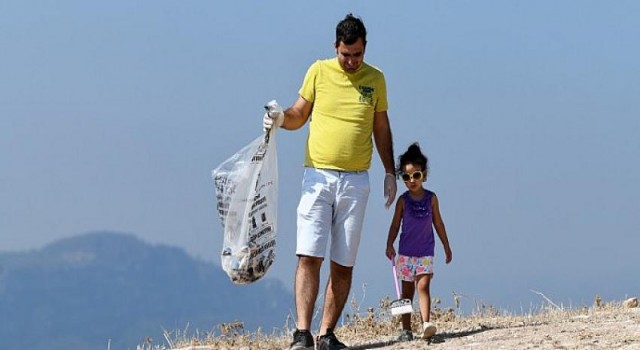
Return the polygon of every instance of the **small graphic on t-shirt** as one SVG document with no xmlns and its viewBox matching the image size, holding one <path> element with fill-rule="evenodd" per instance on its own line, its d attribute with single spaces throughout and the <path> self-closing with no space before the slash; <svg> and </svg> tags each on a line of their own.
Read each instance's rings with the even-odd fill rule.
<svg viewBox="0 0 640 350">
<path fill-rule="evenodd" d="M 358 88 L 360 93 L 360 102 L 365 103 L 371 106 L 373 106 L 373 95 L 375 90 L 373 87 L 360 85 Z"/>
</svg>

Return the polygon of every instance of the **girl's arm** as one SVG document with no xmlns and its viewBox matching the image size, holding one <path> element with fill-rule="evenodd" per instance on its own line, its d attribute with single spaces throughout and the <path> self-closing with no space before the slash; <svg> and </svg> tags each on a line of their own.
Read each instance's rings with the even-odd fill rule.
<svg viewBox="0 0 640 350">
<path fill-rule="evenodd" d="M 433 224 L 440 239 L 443 245 L 444 251 L 445 251 L 446 261 L 447 264 L 451 262 L 452 258 L 452 253 L 448 239 L 444 223 L 441 216 L 439 209 L 439 203 L 435 192 L 432 197 L 431 202 L 433 217 Z"/>
<path fill-rule="evenodd" d="M 388 235 L 386 251 L 386 255 L 390 260 L 396 253 L 394 247 L 394 243 L 399 231 L 404 205 L 404 199 L 401 195 L 398 199 L 396 203 L 394 214 L 389 230 Z"/>
</svg>

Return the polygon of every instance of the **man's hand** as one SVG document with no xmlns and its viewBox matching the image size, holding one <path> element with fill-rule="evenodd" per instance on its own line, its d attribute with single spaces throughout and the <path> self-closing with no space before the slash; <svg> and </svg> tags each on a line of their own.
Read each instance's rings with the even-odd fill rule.
<svg viewBox="0 0 640 350">
<path fill-rule="evenodd" d="M 273 100 L 268 102 L 265 106 L 266 112 L 263 117 L 263 128 L 265 131 L 269 130 L 273 127 L 277 128 L 283 125 L 284 119 L 284 113 L 282 107 L 278 105 L 277 100 Z"/>
<path fill-rule="evenodd" d="M 388 209 L 393 203 L 395 199 L 397 190 L 397 186 L 396 179 L 394 174 L 386 173 L 384 180 L 384 196 L 386 201 L 385 208 Z"/>
</svg>

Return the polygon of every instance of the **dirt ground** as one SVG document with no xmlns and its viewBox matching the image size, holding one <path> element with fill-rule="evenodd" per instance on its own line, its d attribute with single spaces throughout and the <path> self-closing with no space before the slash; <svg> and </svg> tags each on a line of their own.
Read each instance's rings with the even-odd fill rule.
<svg viewBox="0 0 640 350">
<path fill-rule="evenodd" d="M 461 349 L 570 349 L 640 349 L 640 308 L 591 311 L 580 314 L 557 313 L 546 317 L 537 317 L 529 322 L 525 317 L 517 318 L 484 319 L 473 325 L 469 325 L 463 329 L 446 329 L 447 325 L 442 325 L 437 335 L 429 342 L 422 340 L 416 340 L 409 342 L 396 343 L 391 336 L 376 342 L 360 342 L 355 339 L 350 343 L 353 350 L 372 349 L 398 350 L 403 349 L 427 349 L 438 350 Z"/>
<path fill-rule="evenodd" d="M 420 339 L 407 342 L 396 342 L 399 331 L 399 321 L 381 322 L 374 317 L 364 318 L 348 326 L 337 328 L 336 333 L 340 340 L 346 343 L 353 350 L 377 349 L 390 350 L 410 349 L 415 350 L 531 350 L 589 350 L 593 349 L 620 350 L 640 349 L 640 308 L 636 297 L 634 307 L 628 307 L 617 304 L 579 309 L 548 308 L 528 315 L 508 315 L 496 313 L 492 316 L 488 314 L 462 317 L 442 314 L 435 322 L 439 332 L 429 341 Z M 263 350 L 288 349 L 291 339 L 291 335 L 281 336 L 252 337 L 248 336 L 221 336 L 203 340 L 186 340 L 169 349 L 178 350 Z M 151 350 L 140 346 L 137 350 Z M 419 315 L 414 315 L 417 319 L 419 325 Z M 168 348 L 158 347 L 163 350 Z"/>
</svg>

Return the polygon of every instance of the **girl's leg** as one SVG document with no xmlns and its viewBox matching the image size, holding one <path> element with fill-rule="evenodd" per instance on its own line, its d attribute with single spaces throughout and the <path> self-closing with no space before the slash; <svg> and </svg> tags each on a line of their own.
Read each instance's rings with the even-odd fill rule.
<svg viewBox="0 0 640 350">
<path fill-rule="evenodd" d="M 433 275 L 431 274 L 424 274 L 417 277 L 417 285 L 420 304 L 422 320 L 422 338 L 427 339 L 431 338 L 437 331 L 436 326 L 429 322 L 430 318 L 430 308 L 431 304 L 430 291 L 430 282 Z"/>
<path fill-rule="evenodd" d="M 423 274 L 417 276 L 416 281 L 418 292 L 419 302 L 422 320 L 423 323 L 430 321 L 430 308 L 431 304 L 430 289 L 430 282 L 433 275 L 431 274 Z M 404 288 L 404 281 L 403 283 L 403 290 Z"/>
<path fill-rule="evenodd" d="M 404 299 L 408 299 L 413 300 L 415 289 L 415 282 L 411 281 L 412 282 L 402 281 L 402 290 L 401 297 Z M 402 326 L 403 330 L 407 330 L 411 331 L 411 313 L 402 315 Z"/>
</svg>

